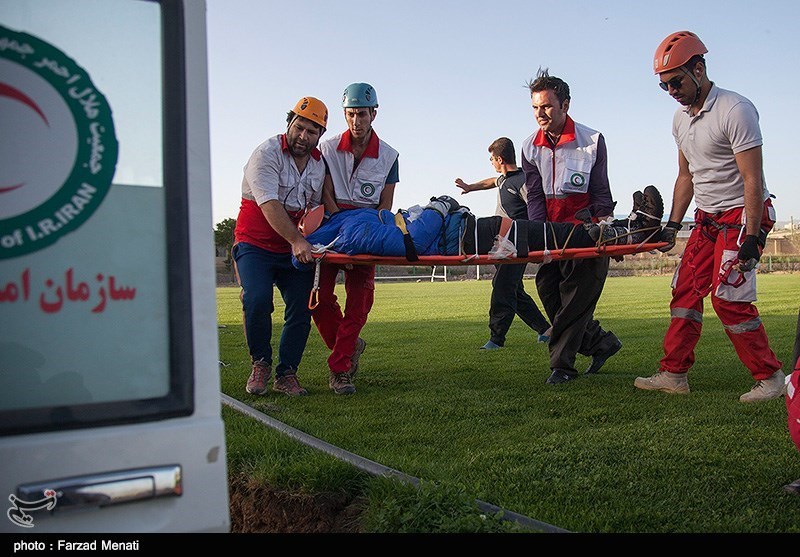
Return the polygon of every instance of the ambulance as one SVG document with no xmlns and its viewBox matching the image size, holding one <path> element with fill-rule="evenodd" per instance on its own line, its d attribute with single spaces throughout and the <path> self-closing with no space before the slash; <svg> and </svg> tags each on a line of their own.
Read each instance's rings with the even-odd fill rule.
<svg viewBox="0 0 800 557">
<path fill-rule="evenodd" d="M 16 0 L 0 3 L 0 363 L 0 503 L 5 505 L 0 532 L 24 535 L 43 533 L 144 533 L 228 532 L 230 527 L 224 429 L 221 414 L 211 202 L 205 4 L 203 0 Z"/>
</svg>

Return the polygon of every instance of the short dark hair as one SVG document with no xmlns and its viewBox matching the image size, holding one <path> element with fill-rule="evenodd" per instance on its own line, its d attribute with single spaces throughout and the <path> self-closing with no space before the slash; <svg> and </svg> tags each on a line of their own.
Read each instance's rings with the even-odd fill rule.
<svg viewBox="0 0 800 557">
<path fill-rule="evenodd" d="M 682 66 L 690 72 L 692 71 L 698 62 L 702 63 L 704 68 L 706 68 L 706 62 L 703 55 L 698 54 L 691 57 L 688 62 L 687 62 Z"/>
<path fill-rule="evenodd" d="M 570 99 L 570 93 L 568 84 L 558 77 L 550 76 L 548 68 L 542 69 L 541 66 L 537 72 L 536 78 L 528 81 L 527 84 L 531 94 L 548 90 L 552 90 L 562 105 L 565 101 Z"/>
<path fill-rule="evenodd" d="M 310 120 L 299 115 L 292 111 L 288 111 L 287 116 L 287 130 L 291 125 L 295 118 L 302 118 L 306 120 L 315 126 L 321 134 L 325 132 L 325 128 L 317 123 Z"/>
<path fill-rule="evenodd" d="M 494 157 L 501 157 L 506 164 L 511 164 L 516 165 L 516 161 L 514 143 L 508 138 L 502 137 L 497 139 L 489 146 L 488 150 Z"/>
</svg>

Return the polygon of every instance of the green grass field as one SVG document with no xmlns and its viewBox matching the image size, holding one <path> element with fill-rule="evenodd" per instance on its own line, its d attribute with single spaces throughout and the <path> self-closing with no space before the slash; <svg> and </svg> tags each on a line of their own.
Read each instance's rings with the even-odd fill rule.
<svg viewBox="0 0 800 557">
<path fill-rule="evenodd" d="M 738 359 L 707 299 L 704 329 L 689 380 L 692 391 L 687 397 L 635 390 L 633 378 L 657 371 L 668 314 L 670 276 L 609 278 L 595 316 L 623 341 L 623 348 L 599 373 L 557 387 L 543 383 L 549 374 L 547 349 L 519 319 L 514 321 L 503 350 L 487 352 L 477 350 L 488 338 L 487 316 L 491 285 L 489 281 L 434 283 L 377 283 L 375 304 L 362 335 L 368 342 L 357 378 L 357 393 L 350 397 L 336 396 L 328 389 L 327 350 L 313 327 L 299 375 L 310 396 L 292 399 L 272 392 L 263 398 L 250 395 L 243 390 L 250 368 L 242 328 L 238 288 L 218 288 L 222 391 L 302 431 L 384 465 L 524 515 L 574 532 L 799 532 L 800 498 L 784 493 L 781 486 L 800 477 L 800 456 L 788 436 L 784 399 L 746 406 L 737 399 L 754 384 Z M 225 408 L 230 474 L 250 474 L 274 485 L 303 490 L 364 490 L 369 481 L 346 465 L 291 441 Z M 800 281 L 797 274 L 759 275 L 759 308 L 773 349 L 789 372 L 800 298 Z M 273 347 L 277 348 L 283 304 L 277 295 Z M 369 505 L 385 513 L 387 496 L 376 502 L 374 486 Z M 436 532 L 431 519 L 413 528 Z M 578 369 L 585 369 L 590 359 L 579 356 Z M 398 528 L 378 521 L 373 530 Z M 526 279 L 526 289 L 535 296 L 534 282 Z"/>
</svg>

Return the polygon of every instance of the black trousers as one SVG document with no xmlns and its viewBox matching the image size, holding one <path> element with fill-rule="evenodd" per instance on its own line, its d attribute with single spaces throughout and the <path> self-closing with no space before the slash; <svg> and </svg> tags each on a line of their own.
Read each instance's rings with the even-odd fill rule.
<svg viewBox="0 0 800 557">
<path fill-rule="evenodd" d="M 606 257 L 595 258 L 555 261 L 540 266 L 536 278 L 536 286 L 544 308 L 552 324 L 552 329 L 549 343 L 550 361 L 550 368 L 574 375 L 578 373 L 575 367 L 577 353 L 588 356 L 610 349 L 618 340 L 615 335 L 602 329 L 599 322 L 592 317 L 602 291 L 608 272 L 610 259 Z"/>
<path fill-rule="evenodd" d="M 549 328 L 549 324 L 531 296 L 525 290 L 523 284 L 524 273 L 528 264 L 502 264 L 496 266 L 496 271 L 492 281 L 492 291 L 489 315 L 490 340 L 500 346 L 504 345 L 506 335 L 516 314 L 531 328 L 541 334 Z"/>
<path fill-rule="evenodd" d="M 547 248 L 554 251 L 563 248 L 591 247 L 597 244 L 582 225 L 575 225 L 571 223 L 560 223 L 517 220 L 521 227 L 524 223 L 525 232 L 518 240 L 517 248 L 526 254 L 530 251 L 538 251 Z M 502 218 L 498 216 L 468 219 L 465 228 L 463 239 L 463 254 L 476 254 L 476 227 L 477 229 L 477 254 L 488 254 L 494 244 L 495 237 L 499 232 Z"/>
</svg>

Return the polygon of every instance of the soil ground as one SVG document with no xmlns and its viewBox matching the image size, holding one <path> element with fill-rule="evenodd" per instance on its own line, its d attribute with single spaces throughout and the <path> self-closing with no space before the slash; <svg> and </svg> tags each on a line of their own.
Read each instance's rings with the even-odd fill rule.
<svg viewBox="0 0 800 557">
<path fill-rule="evenodd" d="M 240 478 L 230 481 L 230 499 L 231 533 L 359 533 L 361 518 L 365 502 L 340 493 L 307 494 L 275 489 L 246 478 Z"/>
</svg>

